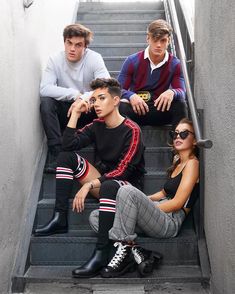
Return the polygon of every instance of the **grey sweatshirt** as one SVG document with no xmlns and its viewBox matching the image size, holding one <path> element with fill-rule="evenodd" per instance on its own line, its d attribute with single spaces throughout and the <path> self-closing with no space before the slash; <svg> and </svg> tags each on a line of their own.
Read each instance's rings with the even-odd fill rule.
<svg viewBox="0 0 235 294">
<path fill-rule="evenodd" d="M 82 94 L 87 93 L 83 96 L 86 97 L 89 91 L 91 90 L 89 85 L 92 80 L 98 78 L 109 78 L 110 76 L 108 71 L 104 63 L 102 56 L 98 53 L 94 51 L 87 48 L 81 60 L 75 63 L 69 62 L 66 58 L 65 53 L 66 52 L 62 51 L 50 57 L 46 68 L 42 76 L 40 87 L 40 93 L 41 97 L 51 97 L 59 101 L 72 101 Z"/>
</svg>

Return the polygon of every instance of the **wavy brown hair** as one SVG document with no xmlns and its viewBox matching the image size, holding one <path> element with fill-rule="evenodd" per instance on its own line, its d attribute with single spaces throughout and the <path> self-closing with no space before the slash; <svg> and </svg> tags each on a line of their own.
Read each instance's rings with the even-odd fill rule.
<svg viewBox="0 0 235 294">
<path fill-rule="evenodd" d="M 176 168 L 180 163 L 180 158 L 178 154 L 178 151 L 174 148 L 173 143 L 169 143 L 169 144 L 172 148 L 173 156 L 173 162 L 171 166 L 167 169 L 167 172 L 168 176 L 172 176 L 171 175 Z M 184 118 L 179 121 L 180 122 L 176 125 L 175 129 L 180 124 L 186 124 L 190 125 L 193 130 L 194 130 L 193 124 L 192 121 L 186 118 Z M 191 155 L 190 153 L 190 157 L 197 156 L 195 157 L 199 158 L 199 150 L 198 146 L 194 145 L 196 146 L 193 148 Z"/>
</svg>

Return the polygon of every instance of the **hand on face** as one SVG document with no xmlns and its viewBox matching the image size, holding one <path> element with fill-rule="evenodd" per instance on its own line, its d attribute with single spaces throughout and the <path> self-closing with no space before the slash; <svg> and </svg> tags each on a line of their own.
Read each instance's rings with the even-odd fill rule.
<svg viewBox="0 0 235 294">
<path fill-rule="evenodd" d="M 88 102 L 80 99 L 77 99 L 70 107 L 67 114 L 67 117 L 71 117 L 69 116 L 73 113 L 79 114 L 84 113 L 82 112 L 88 113 L 90 109 L 90 106 Z"/>
</svg>

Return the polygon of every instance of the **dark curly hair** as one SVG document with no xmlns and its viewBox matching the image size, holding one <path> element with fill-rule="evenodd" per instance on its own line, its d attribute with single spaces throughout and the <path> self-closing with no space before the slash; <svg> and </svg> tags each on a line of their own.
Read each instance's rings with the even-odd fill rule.
<svg viewBox="0 0 235 294">
<path fill-rule="evenodd" d="M 121 86 L 117 80 L 113 78 L 97 78 L 91 82 L 90 86 L 92 90 L 95 90 L 99 88 L 107 88 L 109 93 L 112 97 L 116 96 L 121 97 Z"/>
</svg>

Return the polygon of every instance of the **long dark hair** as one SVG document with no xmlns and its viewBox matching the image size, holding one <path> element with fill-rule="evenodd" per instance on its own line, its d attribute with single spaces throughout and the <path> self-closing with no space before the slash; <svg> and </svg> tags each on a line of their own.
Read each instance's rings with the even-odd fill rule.
<svg viewBox="0 0 235 294">
<path fill-rule="evenodd" d="M 168 176 L 172 176 L 171 175 L 176 168 L 180 163 L 180 158 L 178 154 L 178 152 L 174 147 L 172 142 L 171 144 L 168 144 L 172 147 L 173 157 L 173 162 L 171 166 L 167 169 L 167 172 Z M 179 122 L 176 126 L 176 127 L 180 124 L 187 124 L 189 125 L 194 129 L 192 121 L 186 118 L 184 118 L 179 121 Z M 191 154 L 190 153 L 190 157 L 193 156 L 197 156 L 195 157 L 199 158 L 199 149 L 197 145 L 194 147 Z"/>
</svg>

